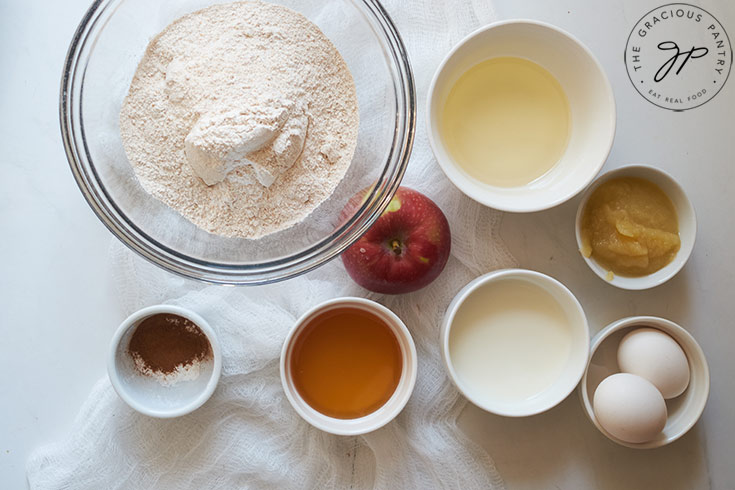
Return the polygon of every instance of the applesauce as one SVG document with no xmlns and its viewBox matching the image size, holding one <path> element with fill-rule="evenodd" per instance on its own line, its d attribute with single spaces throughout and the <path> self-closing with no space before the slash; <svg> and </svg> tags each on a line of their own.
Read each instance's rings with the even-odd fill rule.
<svg viewBox="0 0 735 490">
<path fill-rule="evenodd" d="M 604 182 L 591 195 L 583 211 L 580 231 L 582 246 L 580 252 L 586 257 L 593 259 L 613 273 L 624 276 L 644 276 L 657 271 L 671 262 L 680 248 L 678 220 L 675 208 L 668 196 L 657 186 L 648 180 L 632 177 L 620 177 Z"/>
</svg>

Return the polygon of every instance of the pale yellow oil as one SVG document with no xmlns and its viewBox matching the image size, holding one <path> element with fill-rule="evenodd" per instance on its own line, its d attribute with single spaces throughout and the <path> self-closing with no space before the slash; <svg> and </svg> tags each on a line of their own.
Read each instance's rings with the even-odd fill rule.
<svg viewBox="0 0 735 490">
<path fill-rule="evenodd" d="M 530 183 L 545 174 L 556 165 L 566 149 L 571 127 L 571 118 L 568 100 L 560 84 L 552 74 L 538 64 L 526 59 L 514 57 L 498 57 L 481 62 L 461 75 L 448 94 L 442 113 L 440 129 L 444 143 L 452 157 L 468 175 L 488 185 L 503 187 L 517 187 Z"/>
</svg>

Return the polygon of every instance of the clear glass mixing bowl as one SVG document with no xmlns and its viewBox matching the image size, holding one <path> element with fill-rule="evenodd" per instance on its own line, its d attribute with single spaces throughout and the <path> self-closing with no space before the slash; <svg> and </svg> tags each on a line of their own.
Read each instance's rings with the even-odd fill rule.
<svg viewBox="0 0 735 490">
<path fill-rule="evenodd" d="M 354 77 L 360 112 L 360 127 L 356 151 L 346 175 L 333 194 L 302 222 L 290 228 L 257 240 L 222 237 L 203 231 L 142 189 L 127 159 L 119 133 L 119 111 L 140 58 L 150 40 L 176 18 L 217 2 L 210 0 L 96 0 L 84 16 L 70 45 L 61 82 L 60 117 L 62 136 L 70 166 L 84 197 L 108 229 L 131 249 L 152 262 L 176 274 L 210 282 L 228 284 L 262 284 L 282 280 L 307 272 L 334 258 L 358 239 L 384 210 L 399 185 L 409 158 L 414 135 L 415 117 L 414 84 L 409 62 L 399 34 L 382 6 L 376 0 L 274 0 L 303 14 L 325 33 L 341 53 Z M 345 219 L 339 215 L 352 195 L 367 187 L 372 189 L 367 200 Z"/>
</svg>

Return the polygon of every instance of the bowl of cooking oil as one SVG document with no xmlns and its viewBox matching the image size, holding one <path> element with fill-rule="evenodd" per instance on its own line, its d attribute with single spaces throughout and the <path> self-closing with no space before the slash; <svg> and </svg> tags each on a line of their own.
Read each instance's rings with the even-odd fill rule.
<svg viewBox="0 0 735 490">
<path fill-rule="evenodd" d="M 429 140 L 436 159 L 449 179 L 470 198 L 495 209 L 514 212 L 533 212 L 553 207 L 575 196 L 593 180 L 605 163 L 614 139 L 616 116 L 614 96 L 605 72 L 591 51 L 572 35 L 550 24 L 529 20 L 509 20 L 491 24 L 470 34 L 450 51 L 437 70 L 430 87 L 427 106 Z"/>
</svg>

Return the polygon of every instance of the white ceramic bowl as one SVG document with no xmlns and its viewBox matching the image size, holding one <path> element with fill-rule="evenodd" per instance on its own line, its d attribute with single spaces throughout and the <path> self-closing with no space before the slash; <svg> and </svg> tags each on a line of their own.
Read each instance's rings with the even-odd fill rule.
<svg viewBox="0 0 735 490">
<path fill-rule="evenodd" d="M 590 360 L 579 387 L 579 394 L 585 412 L 594 425 L 607 437 L 618 444 L 632 448 L 644 449 L 660 447 L 675 441 L 686 433 L 699 419 L 705 407 L 709 393 L 710 380 L 708 365 L 703 351 L 691 334 L 675 323 L 662 318 L 649 316 L 637 316 L 622 319 L 612 323 L 599 332 L 592 340 Z M 690 370 L 690 379 L 688 387 L 682 395 L 666 401 L 668 416 L 666 425 L 661 433 L 656 439 L 643 443 L 629 443 L 616 438 L 607 432 L 595 418 L 592 403 L 595 390 L 602 380 L 612 374 L 619 372 L 617 361 L 617 351 L 619 343 L 628 332 L 638 327 L 653 327 L 665 332 L 679 343 L 687 357 Z"/>
<path fill-rule="evenodd" d="M 643 165 L 631 165 L 618 168 L 605 173 L 594 182 L 585 193 L 578 207 L 575 223 L 575 230 L 578 249 L 582 249 L 581 233 L 580 229 L 584 209 L 592 193 L 603 183 L 613 178 L 624 177 L 636 177 L 648 180 L 662 189 L 672 202 L 676 210 L 678 216 L 681 245 L 679 250 L 671 263 L 659 270 L 649 275 L 637 277 L 622 276 L 615 274 L 612 280 L 607 279 L 608 270 L 600 265 L 592 258 L 583 257 L 588 266 L 601 278 L 612 285 L 623 289 L 634 290 L 641 290 L 650 288 L 663 284 L 679 272 L 685 264 L 690 256 L 694 246 L 696 235 L 696 216 L 694 208 L 680 184 L 669 174 L 657 168 Z"/>
<path fill-rule="evenodd" d="M 108 360 L 108 375 L 115 390 L 126 403 L 138 412 L 149 416 L 161 418 L 172 418 L 187 414 L 197 409 L 207 401 L 215 390 L 221 373 L 222 357 L 220 347 L 215 333 L 208 323 L 199 315 L 189 310 L 171 305 L 158 305 L 145 308 L 130 315 L 119 327 L 112 339 Z M 165 386 L 152 377 L 142 375 L 135 367 L 133 360 L 128 351 L 129 340 L 138 324 L 152 315 L 166 313 L 178 315 L 189 320 L 198 326 L 208 339 L 212 350 L 212 359 L 202 364 L 199 376 L 193 380 L 180 381 L 170 386 Z"/>
<path fill-rule="evenodd" d="M 587 186 L 603 166 L 613 144 L 616 122 L 616 110 L 613 92 L 603 69 L 590 50 L 570 34 L 552 25 L 532 20 L 506 20 L 483 27 L 465 37 L 444 59 L 437 70 L 430 87 L 427 102 L 427 117 L 429 140 L 435 156 L 445 174 L 467 196 L 489 207 L 510 212 L 529 212 L 543 210 L 567 201 Z M 511 56 L 529 59 L 547 69 L 561 84 L 569 102 L 571 113 L 571 133 L 567 149 L 557 165 L 544 175 L 524 186 L 508 188 L 487 185 L 473 178 L 457 165 L 445 147 L 439 129 L 439 120 L 448 94 L 459 77 L 476 64 L 489 58 Z"/>
<path fill-rule="evenodd" d="M 588 361 L 589 333 L 587 320 L 584 311 L 576 298 L 563 284 L 547 275 L 535 271 L 520 269 L 505 269 L 491 272 L 477 278 L 470 282 L 458 293 L 450 304 L 444 317 L 441 329 L 441 350 L 446 369 L 452 382 L 467 399 L 477 406 L 494 414 L 512 417 L 528 416 L 543 412 L 555 406 L 563 400 L 574 390 L 583 374 Z M 563 371 L 553 384 L 538 394 L 525 400 L 515 403 L 509 403 L 503 400 L 490 400 L 478 397 L 475 389 L 464 382 L 455 370 L 450 353 L 450 335 L 454 318 L 464 302 L 481 287 L 492 282 L 497 283 L 518 279 L 527 281 L 542 288 L 550 294 L 563 309 L 570 321 L 572 338 L 570 353 Z M 502 376 L 505 373 L 489 373 L 487 377 Z"/>
<path fill-rule="evenodd" d="M 417 356 L 415 346 L 409 331 L 401 319 L 385 306 L 367 299 L 355 297 L 344 297 L 330 300 L 316 306 L 300 317 L 284 341 L 280 361 L 280 371 L 283 388 L 288 400 L 299 415 L 313 426 L 326 432 L 338 435 L 355 435 L 367 433 L 381 428 L 397 416 L 405 406 L 411 395 L 415 384 L 417 372 Z M 381 319 L 391 328 L 397 339 L 401 349 L 403 360 L 401 378 L 392 396 L 382 407 L 368 415 L 353 419 L 340 419 L 327 416 L 311 407 L 301 396 L 295 386 L 289 369 L 294 342 L 305 325 L 315 317 L 327 311 L 346 307 L 362 309 L 375 315 Z"/>
</svg>

